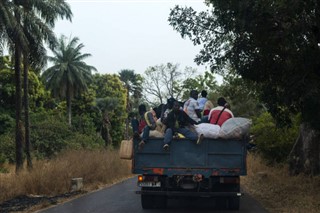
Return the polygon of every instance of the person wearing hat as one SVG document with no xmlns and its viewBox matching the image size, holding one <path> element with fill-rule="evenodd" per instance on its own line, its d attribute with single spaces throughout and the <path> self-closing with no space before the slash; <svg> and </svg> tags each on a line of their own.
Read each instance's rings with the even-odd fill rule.
<svg viewBox="0 0 320 213">
<path fill-rule="evenodd" d="M 190 97 L 184 104 L 183 110 L 186 112 L 189 117 L 193 119 L 196 123 L 199 123 L 201 120 L 201 111 L 199 105 L 199 103 L 197 101 L 198 95 L 198 91 L 194 90 L 191 90 L 190 95 Z"/>
<path fill-rule="evenodd" d="M 210 112 L 208 118 L 211 124 L 215 124 L 221 126 L 222 126 L 223 123 L 230 118 L 234 117 L 234 116 L 230 109 L 228 109 L 229 106 L 225 99 L 223 97 L 219 97 L 217 102 L 218 106 L 210 110 Z"/>
</svg>

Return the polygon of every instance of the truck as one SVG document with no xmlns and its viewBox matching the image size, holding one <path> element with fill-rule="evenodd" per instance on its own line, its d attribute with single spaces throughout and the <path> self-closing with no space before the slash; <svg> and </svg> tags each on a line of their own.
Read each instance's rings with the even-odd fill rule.
<svg viewBox="0 0 320 213">
<path fill-rule="evenodd" d="M 204 138 L 200 145 L 185 138 L 174 139 L 170 145 L 169 151 L 163 150 L 163 138 L 150 138 L 141 150 L 138 147 L 139 140 L 133 140 L 132 174 L 137 174 L 137 183 L 139 190 L 135 192 L 141 195 L 141 204 L 143 209 L 166 208 L 167 204 L 167 199 L 171 198 L 186 197 L 206 197 L 213 200 L 219 208 L 227 208 L 231 210 L 239 210 L 240 204 L 240 198 L 243 194 L 240 190 L 240 176 L 247 175 L 246 159 L 248 138 L 244 137 L 240 139 L 216 139 Z"/>
</svg>

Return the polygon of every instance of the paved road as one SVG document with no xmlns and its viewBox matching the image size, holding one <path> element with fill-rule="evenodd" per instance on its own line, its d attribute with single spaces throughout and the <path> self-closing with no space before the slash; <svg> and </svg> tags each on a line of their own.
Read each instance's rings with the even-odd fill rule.
<svg viewBox="0 0 320 213">
<path fill-rule="evenodd" d="M 255 200 L 250 195 L 246 194 L 241 198 L 239 211 L 223 211 L 214 209 L 214 202 L 205 198 L 197 199 L 169 199 L 167 209 L 162 210 L 158 209 L 154 210 L 143 210 L 140 201 L 140 196 L 134 193 L 138 188 L 136 185 L 136 177 L 135 177 L 109 187 L 83 196 L 63 204 L 39 211 L 39 213 L 105 213 L 144 213 L 151 212 L 149 213 L 170 212 L 180 213 L 189 212 L 198 212 L 202 213 L 207 212 L 212 212 L 219 213 L 226 212 L 266 213 L 268 212 Z"/>
</svg>

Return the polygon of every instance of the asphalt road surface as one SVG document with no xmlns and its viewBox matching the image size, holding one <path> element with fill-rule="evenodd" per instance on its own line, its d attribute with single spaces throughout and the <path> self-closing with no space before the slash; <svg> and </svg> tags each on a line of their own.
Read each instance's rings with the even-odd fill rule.
<svg viewBox="0 0 320 213">
<path fill-rule="evenodd" d="M 206 198 L 178 199 L 169 199 L 168 204 L 166 209 L 156 209 L 144 210 L 141 206 L 140 195 L 135 194 L 135 191 L 140 190 L 136 185 L 136 176 L 125 181 L 103 189 L 85 195 L 81 197 L 53 207 L 39 211 L 37 212 L 46 213 L 119 213 L 148 213 L 171 212 L 179 213 L 190 212 L 204 213 L 205 212 L 212 212 L 221 213 L 226 212 L 267 213 L 267 211 L 255 200 L 251 196 L 246 194 L 240 198 L 240 210 L 236 211 L 220 210 L 215 208 L 214 201 Z"/>
</svg>

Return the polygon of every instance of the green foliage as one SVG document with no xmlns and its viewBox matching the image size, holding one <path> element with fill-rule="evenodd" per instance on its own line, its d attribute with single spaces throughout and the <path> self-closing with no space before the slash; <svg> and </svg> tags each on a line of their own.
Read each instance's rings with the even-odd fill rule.
<svg viewBox="0 0 320 213">
<path fill-rule="evenodd" d="M 14 134 L 8 133 L 7 133 L 0 136 L 0 164 L 5 162 L 14 163 L 15 161 L 15 139 Z"/>
<path fill-rule="evenodd" d="M 193 76 L 184 80 L 182 83 L 181 87 L 183 88 L 183 94 L 181 98 L 181 100 L 187 100 L 190 96 L 190 91 L 194 89 L 198 91 L 199 93 L 203 90 L 206 90 L 208 94 L 216 93 L 218 88 L 217 82 L 214 75 L 211 73 L 206 71 L 204 75 L 201 75 Z"/>
<path fill-rule="evenodd" d="M 67 148 L 70 149 L 96 149 L 100 148 L 100 149 L 104 148 L 105 143 L 101 137 L 96 135 L 97 134 L 92 135 L 84 134 L 77 132 L 76 132 L 68 139 Z"/>
<path fill-rule="evenodd" d="M 9 69 L 0 69 L 0 109 L 3 111 L 9 111 L 13 112 L 13 111 L 15 107 L 15 94 L 14 75 L 14 71 Z"/>
<path fill-rule="evenodd" d="M 73 123 L 72 128 L 73 130 L 82 134 L 91 135 L 95 135 L 96 133 L 96 128 L 94 124 L 94 118 L 89 115 L 91 114 L 81 114 L 83 115 L 78 115 L 73 118 Z"/>
<path fill-rule="evenodd" d="M 6 133 L 4 132 L 8 132 L 8 130 L 12 130 L 14 126 L 14 117 L 13 119 L 10 115 L 2 113 L 0 115 L 0 135 Z"/>
<path fill-rule="evenodd" d="M 70 128 L 65 121 L 66 118 L 56 111 L 53 111 L 48 113 L 43 112 L 41 113 L 32 114 L 31 118 L 32 130 L 31 138 L 31 142 L 33 146 L 33 154 L 38 158 L 50 158 L 54 156 L 58 153 L 66 149 L 78 149 L 85 148 L 92 149 L 102 147 L 104 143 L 100 136 L 97 136 L 92 120 L 89 116 L 79 116 L 75 117 L 76 125 Z"/>
<path fill-rule="evenodd" d="M 66 98 L 67 104 L 68 122 L 71 127 L 71 117 L 71 102 L 74 97 L 79 95 L 83 92 L 88 90 L 88 86 L 92 80 L 92 71 L 96 71 L 96 68 L 85 63 L 84 60 L 92 55 L 91 54 L 85 53 L 81 53 L 81 51 L 84 46 L 82 43 L 78 44 L 79 38 L 75 37 L 67 41 L 67 38 L 65 36 L 61 36 L 59 40 L 59 44 L 57 49 L 53 50 L 54 57 L 48 57 L 49 61 L 53 62 L 53 65 L 43 72 L 42 77 L 45 83 L 47 88 L 51 91 L 54 97 L 62 98 Z"/>
<path fill-rule="evenodd" d="M 302 0 L 292 1 L 250 1 L 244 1 L 232 0 L 228 1 L 214 0 L 207 1 L 213 9 L 198 13 L 191 8 L 177 6 L 171 11 L 169 19 L 170 25 L 184 37 L 189 37 L 195 45 L 204 45 L 196 57 L 195 61 L 200 64 L 209 63 L 211 70 L 218 73 L 224 73 L 227 66 L 231 66 L 244 79 L 253 81 L 259 85 L 261 93 L 260 98 L 262 102 L 266 103 L 268 110 L 277 121 L 286 124 L 290 124 L 290 114 L 300 112 L 303 121 L 311 124 L 313 128 L 320 129 L 320 110 L 315 110 L 320 108 L 320 80 L 319 69 L 320 63 L 318 59 L 320 55 L 319 42 L 320 17 L 318 13 L 320 5 L 317 1 L 306 1 Z"/>
<path fill-rule="evenodd" d="M 254 136 L 254 141 L 257 145 L 259 152 L 264 159 L 270 164 L 278 163 L 282 163 L 286 161 L 288 156 L 297 137 L 298 136 L 300 120 L 300 116 L 293 117 L 293 125 L 290 127 L 277 127 L 275 121 L 270 114 L 266 112 L 262 114 L 258 117 L 254 119 L 252 129 L 251 127 L 251 132 Z"/>
<path fill-rule="evenodd" d="M 0 70 L 0 111 L 4 111 L 11 114 L 14 112 L 15 106 L 15 93 L 14 74 L 14 70 L 9 69 L 5 68 Z M 49 97 L 49 92 L 45 90 L 44 86 L 35 73 L 31 70 L 29 70 L 28 75 L 29 89 L 28 89 L 30 108 L 33 111 L 38 111 L 43 109 L 44 104 L 48 101 Z"/>
<path fill-rule="evenodd" d="M 127 111 L 131 111 L 138 108 L 139 102 L 142 97 L 142 85 L 143 79 L 141 75 L 134 72 L 134 70 L 130 70 L 124 69 L 119 72 L 119 77 L 120 79 L 123 83 L 127 91 Z"/>
<path fill-rule="evenodd" d="M 102 75 L 96 74 L 94 77 L 94 85 L 96 86 L 97 96 L 96 103 L 96 107 L 99 111 L 100 115 L 101 126 L 102 125 L 104 124 L 104 117 L 102 116 L 108 115 L 108 119 L 110 122 L 110 133 L 113 141 L 113 145 L 118 146 L 123 138 L 125 127 L 125 121 L 127 117 L 126 106 L 126 94 L 127 96 L 126 90 L 123 85 L 118 76 L 113 74 L 113 75 L 108 74 Z M 98 129 L 102 129 L 102 126 L 101 127 Z"/>
<path fill-rule="evenodd" d="M 31 127 L 32 133 L 30 137 L 30 140 L 33 147 L 33 153 L 36 157 L 41 158 L 49 158 L 55 155 L 62 150 L 67 147 L 67 141 L 73 134 L 69 127 L 65 121 L 65 117 L 64 117 L 57 113 L 53 114 L 48 114 L 43 113 L 39 114 L 31 115 Z"/>
<path fill-rule="evenodd" d="M 28 83 L 29 89 L 28 87 L 29 101 L 29 106 L 32 111 L 37 111 L 42 110 L 45 103 L 48 102 L 50 93 L 46 90 L 45 91 L 45 87 L 38 77 L 33 71 L 29 70 L 28 75 L 28 79 L 29 85 Z"/>
<path fill-rule="evenodd" d="M 79 96 L 75 97 L 73 101 L 72 102 L 72 110 L 74 116 L 78 115 L 89 114 L 93 109 L 94 102 L 96 98 L 96 88 L 92 85 L 91 85 L 86 92 L 80 94 Z"/>
<path fill-rule="evenodd" d="M 261 104 L 260 104 L 258 96 L 259 92 L 254 82 L 243 79 L 242 77 L 236 74 L 231 70 L 228 74 L 224 76 L 223 84 L 219 87 L 218 92 L 219 90 L 219 95 L 225 97 L 228 102 L 230 103 L 232 112 L 235 116 L 242 117 L 250 117 L 259 115 L 262 112 L 266 111 L 266 108 Z"/>
</svg>

